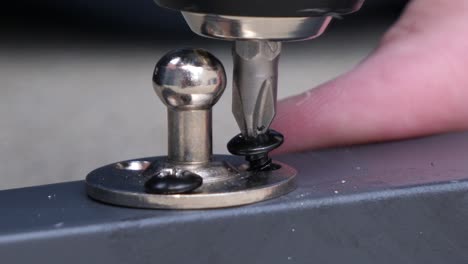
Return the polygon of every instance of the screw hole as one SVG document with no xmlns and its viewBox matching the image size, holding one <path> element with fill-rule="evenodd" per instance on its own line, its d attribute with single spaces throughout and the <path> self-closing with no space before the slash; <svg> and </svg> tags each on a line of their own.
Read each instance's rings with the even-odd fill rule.
<svg viewBox="0 0 468 264">
<path fill-rule="evenodd" d="M 120 162 L 115 165 L 116 168 L 121 170 L 140 171 L 147 169 L 150 165 L 151 163 L 148 161 L 142 161 L 139 160 L 135 161 L 130 161 Z"/>
</svg>

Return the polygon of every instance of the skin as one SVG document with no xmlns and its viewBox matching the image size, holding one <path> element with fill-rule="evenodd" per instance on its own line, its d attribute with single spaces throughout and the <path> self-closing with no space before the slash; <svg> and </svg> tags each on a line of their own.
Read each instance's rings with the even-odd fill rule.
<svg viewBox="0 0 468 264">
<path fill-rule="evenodd" d="M 384 35 L 378 48 L 368 57 L 348 73 L 304 93 L 278 102 L 277 116 L 272 127 L 285 135 L 286 141 L 277 153 L 292 152 L 341 145 L 348 145 L 393 140 L 468 129 L 468 0 L 413 0 L 408 5 L 400 20 Z"/>
</svg>

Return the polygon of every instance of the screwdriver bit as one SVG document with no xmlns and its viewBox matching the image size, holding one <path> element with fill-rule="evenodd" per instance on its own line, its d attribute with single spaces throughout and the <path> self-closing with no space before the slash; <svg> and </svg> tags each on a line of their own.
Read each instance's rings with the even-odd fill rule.
<svg viewBox="0 0 468 264">
<path fill-rule="evenodd" d="M 234 66 L 233 87 L 233 99 L 232 108 L 233 114 L 244 137 L 256 139 L 258 135 L 266 133 L 276 113 L 277 84 L 278 80 L 278 65 L 281 48 L 281 43 L 272 41 L 262 40 L 243 40 L 234 42 L 233 51 Z"/>
</svg>

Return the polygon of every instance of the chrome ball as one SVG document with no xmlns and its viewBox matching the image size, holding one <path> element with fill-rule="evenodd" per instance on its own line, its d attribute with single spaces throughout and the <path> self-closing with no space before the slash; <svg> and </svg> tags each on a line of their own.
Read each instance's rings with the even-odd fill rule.
<svg viewBox="0 0 468 264">
<path fill-rule="evenodd" d="M 179 49 L 168 52 L 164 57 L 162 57 L 156 65 L 153 76 L 153 88 L 162 101 L 169 107 L 175 108 L 181 110 L 186 110 L 209 109 L 216 103 L 224 91 L 226 84 L 226 74 L 222 63 L 214 56 L 208 52 L 202 49 Z"/>
</svg>

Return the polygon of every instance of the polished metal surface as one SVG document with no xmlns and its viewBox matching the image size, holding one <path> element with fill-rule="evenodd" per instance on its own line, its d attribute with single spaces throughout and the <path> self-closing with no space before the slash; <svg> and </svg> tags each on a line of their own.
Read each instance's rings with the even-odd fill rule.
<svg viewBox="0 0 468 264">
<path fill-rule="evenodd" d="M 320 36 L 326 29 L 332 18 L 330 15 L 305 17 L 256 17 L 232 16 L 186 12 L 182 12 L 184 17 L 192 31 L 199 35 L 207 37 L 231 40 L 252 39 L 258 39 L 280 41 L 286 41 L 310 39 Z"/>
<path fill-rule="evenodd" d="M 210 161 L 212 153 L 212 116 L 211 109 L 221 96 L 226 86 L 226 76 L 222 63 L 212 55 L 204 50 L 198 49 L 182 49 L 169 52 L 158 62 L 155 68 L 153 78 L 153 86 L 156 93 L 168 108 L 168 160 L 173 163 L 190 164 L 203 164 Z"/>
<path fill-rule="evenodd" d="M 185 194 L 171 194 L 163 195 L 146 193 L 144 187 L 145 182 L 150 179 L 140 171 L 119 169 L 118 163 L 98 168 L 89 174 L 86 179 L 86 187 L 88 195 L 97 200 L 112 204 L 130 207 L 161 209 L 194 209 L 230 207 L 248 204 L 278 197 L 290 192 L 296 188 L 295 179 L 296 171 L 287 165 L 277 162 L 282 167 L 276 170 L 261 172 L 254 172 L 246 171 L 242 159 L 229 156 L 215 156 L 216 162 L 229 162 L 239 173 L 234 177 L 204 182 L 202 186 L 191 193 Z M 148 162 L 166 164 L 166 157 L 154 157 L 137 160 L 125 161 L 125 163 L 138 162 Z"/>
<path fill-rule="evenodd" d="M 155 68 L 153 76 L 153 86 L 155 91 L 160 98 L 168 107 L 183 110 L 194 110 L 209 109 L 217 102 L 224 90 L 226 85 L 226 78 L 225 71 L 222 64 L 218 59 L 208 52 L 202 49 L 177 49 L 169 52 L 159 60 Z"/>
<path fill-rule="evenodd" d="M 276 113 L 277 88 L 278 78 L 278 66 L 282 43 L 262 40 L 250 40 L 248 41 L 235 41 L 232 50 L 234 64 L 233 87 L 232 112 L 243 135 L 247 137 L 255 138 L 260 134 L 266 133 Z"/>
<path fill-rule="evenodd" d="M 179 111 L 172 109 L 168 109 L 168 160 L 173 163 L 190 164 L 203 164 L 210 161 L 212 153 L 212 114 L 211 110 L 199 110 Z"/>
</svg>

